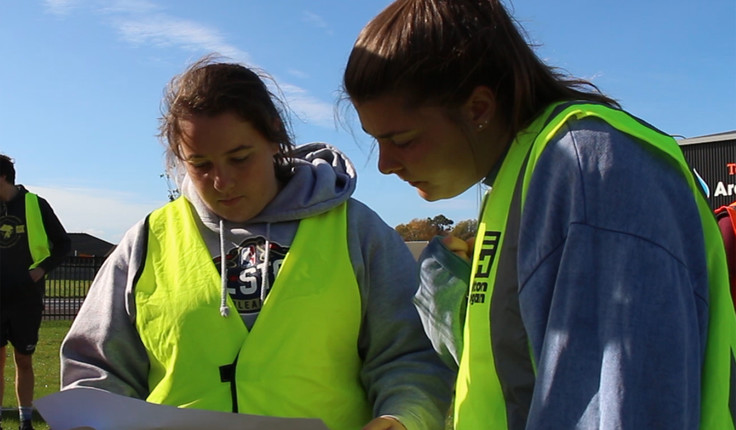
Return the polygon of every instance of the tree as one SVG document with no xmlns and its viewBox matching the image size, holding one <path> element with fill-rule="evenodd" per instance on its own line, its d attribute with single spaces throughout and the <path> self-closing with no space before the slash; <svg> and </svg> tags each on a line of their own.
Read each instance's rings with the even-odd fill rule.
<svg viewBox="0 0 736 430">
<path fill-rule="evenodd" d="M 422 241 L 429 240 L 440 233 L 438 227 L 434 224 L 430 218 L 421 219 L 417 218 L 406 224 L 401 224 L 396 226 L 395 229 L 397 231 L 404 241 Z"/>
<path fill-rule="evenodd" d="M 452 235 L 464 240 L 466 240 L 476 235 L 478 225 L 477 220 L 473 219 L 468 219 L 457 223 L 451 232 Z"/>
<path fill-rule="evenodd" d="M 404 241 L 427 241 L 438 235 L 446 235 L 451 234 L 461 239 L 466 240 L 476 235 L 478 223 L 475 219 L 470 219 L 458 222 L 454 227 L 450 227 L 455 223 L 443 215 L 439 215 L 432 218 L 416 218 L 406 224 L 399 224 L 395 228 Z"/>
<path fill-rule="evenodd" d="M 441 214 L 431 218 L 430 223 L 436 227 L 440 234 L 445 234 L 449 231 L 454 221 L 449 219 Z"/>
</svg>

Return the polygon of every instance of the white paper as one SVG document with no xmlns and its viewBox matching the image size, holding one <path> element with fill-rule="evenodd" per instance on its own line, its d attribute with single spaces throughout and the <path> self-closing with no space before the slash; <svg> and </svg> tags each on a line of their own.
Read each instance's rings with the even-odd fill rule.
<svg viewBox="0 0 736 430">
<path fill-rule="evenodd" d="M 75 388 L 51 394 L 34 401 L 34 406 L 52 430 L 158 430 L 162 429 L 185 430 L 215 429 L 222 430 L 254 430 L 258 429 L 281 430 L 329 430 L 321 419 L 283 418 L 179 408 L 164 405 L 160 405 L 91 388 Z"/>
</svg>

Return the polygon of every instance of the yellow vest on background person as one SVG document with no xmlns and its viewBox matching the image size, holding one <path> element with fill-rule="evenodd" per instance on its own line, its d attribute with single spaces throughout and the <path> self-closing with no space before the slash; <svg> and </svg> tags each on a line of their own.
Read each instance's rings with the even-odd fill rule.
<svg viewBox="0 0 736 430">
<path fill-rule="evenodd" d="M 517 135 L 485 200 L 475 242 L 473 269 L 464 332 L 464 339 L 456 390 L 454 421 L 456 430 L 520 428 L 526 420 L 525 413 L 513 407 L 509 411 L 499 377 L 499 369 L 505 366 L 514 376 L 511 389 L 514 396 L 530 400 L 536 372 L 528 344 L 519 345 L 527 339 L 525 335 L 514 339 L 517 349 L 529 352 L 529 357 L 518 357 L 513 364 L 508 359 L 494 356 L 492 344 L 499 335 L 492 330 L 489 316 L 492 307 L 502 309 L 513 300 L 518 300 L 515 266 L 517 238 L 505 243 L 506 233 L 512 234 L 506 223 L 513 218 L 517 224 L 523 210 L 526 191 L 538 159 L 547 144 L 568 119 L 593 116 L 602 119 L 618 130 L 645 142 L 676 165 L 687 180 L 697 202 L 706 243 L 721 243 L 720 233 L 711 210 L 674 139 L 642 124 L 624 112 L 596 104 L 571 104 L 551 118 L 551 114 L 560 104 L 551 106 L 526 129 Z M 706 246 L 709 280 L 709 318 L 706 349 L 701 385 L 701 429 L 735 429 L 730 404 L 735 375 L 732 370 L 736 351 L 736 317 L 730 295 L 725 254 L 722 246 Z M 502 325 L 507 328 L 518 325 L 517 330 L 524 330 L 520 316 L 508 312 Z"/>
<path fill-rule="evenodd" d="M 181 407 L 285 417 L 321 418 L 329 428 L 336 430 L 360 429 L 372 418 L 372 410 L 359 378 L 361 363 L 357 347 L 361 321 L 361 302 L 358 285 L 348 253 L 346 203 L 321 215 L 301 220 L 295 238 L 252 329 L 248 330 L 229 296 L 230 316 L 220 315 L 221 285 L 220 275 L 198 230 L 188 201 L 183 197 L 151 213 L 149 220 L 148 250 L 144 267 L 135 287 L 136 325 L 150 358 L 148 401 Z"/>
<path fill-rule="evenodd" d="M 43 220 L 37 195 L 29 192 L 25 194 L 25 220 L 28 243 L 33 262 L 29 269 L 35 268 L 44 260 L 50 256 L 50 249 L 48 239 Z"/>
</svg>

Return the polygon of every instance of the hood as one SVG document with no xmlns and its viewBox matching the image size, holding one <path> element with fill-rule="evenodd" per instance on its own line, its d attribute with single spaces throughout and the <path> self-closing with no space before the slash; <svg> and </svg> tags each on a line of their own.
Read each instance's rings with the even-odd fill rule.
<svg viewBox="0 0 736 430">
<path fill-rule="evenodd" d="M 333 146 L 322 143 L 310 143 L 294 148 L 294 169 L 290 178 L 277 195 L 260 213 L 245 224 L 264 223 L 274 223 L 298 220 L 303 218 L 320 214 L 348 200 L 355 190 L 357 178 L 353 164 L 343 153 Z M 219 217 L 211 211 L 200 198 L 193 184 L 186 174 L 180 184 L 180 191 L 194 206 L 200 218 L 209 229 L 219 230 Z"/>
<path fill-rule="evenodd" d="M 263 271 L 268 269 L 269 247 L 271 224 L 298 220 L 323 213 L 348 200 L 354 191 L 356 184 L 356 175 L 354 167 L 348 158 L 334 147 L 321 143 L 310 143 L 295 148 L 293 157 L 294 169 L 289 179 L 283 186 L 275 198 L 257 215 L 244 223 L 236 223 L 225 221 L 211 211 L 201 199 L 189 177 L 185 175 L 180 184 L 180 191 L 194 207 L 205 227 L 219 236 L 221 287 L 220 314 L 226 318 L 229 314 L 227 302 L 227 277 L 224 232 L 255 224 L 266 224 L 265 249 Z M 268 286 L 264 285 L 261 290 L 261 300 L 265 300 L 265 296 Z M 269 277 L 264 273 L 263 279 L 266 283 Z"/>
</svg>

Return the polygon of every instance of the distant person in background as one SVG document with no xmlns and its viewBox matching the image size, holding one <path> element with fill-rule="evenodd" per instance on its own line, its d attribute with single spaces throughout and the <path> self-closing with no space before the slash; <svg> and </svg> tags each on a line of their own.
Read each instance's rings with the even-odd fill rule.
<svg viewBox="0 0 736 430">
<path fill-rule="evenodd" d="M 455 429 L 734 429 L 736 318 L 730 297 L 723 246 L 714 216 L 675 139 L 629 114 L 588 82 L 569 77 L 539 59 L 500 0 L 396 0 L 372 20 L 360 32 L 345 69 L 344 86 L 366 132 L 377 140 L 379 171 L 405 179 L 427 201 L 453 198 L 482 181 L 490 187 L 482 208 L 477 238 L 469 243 L 452 237 L 431 241 L 420 260 L 422 285 L 416 299 L 430 336 L 449 363 L 459 363 L 454 415 Z"/>
<path fill-rule="evenodd" d="M 418 284 L 416 262 L 403 241 L 376 213 L 351 197 L 356 185 L 355 169 L 346 156 L 327 144 L 315 143 L 294 147 L 281 103 L 273 96 L 259 74 L 242 65 L 217 61 L 207 56 L 172 81 L 165 96 L 161 132 L 181 190 L 182 197 L 157 210 L 130 229 L 99 272 L 61 348 L 62 388 L 92 387 L 165 405 L 272 416 L 321 418 L 332 430 L 443 429 L 455 374 L 444 365 L 429 343 L 412 300 Z"/>
<path fill-rule="evenodd" d="M 0 405 L 2 404 L 4 392 L 4 373 L 6 361 L 6 347 L 9 342 L 12 346 L 16 372 L 15 385 L 20 418 L 20 430 L 33 430 L 31 422 L 33 409 L 34 375 L 32 356 L 36 349 L 44 305 L 45 275 L 62 262 L 71 249 L 71 242 L 64 228 L 46 200 L 15 184 L 16 174 L 13 159 L 0 153 Z"/>
</svg>

